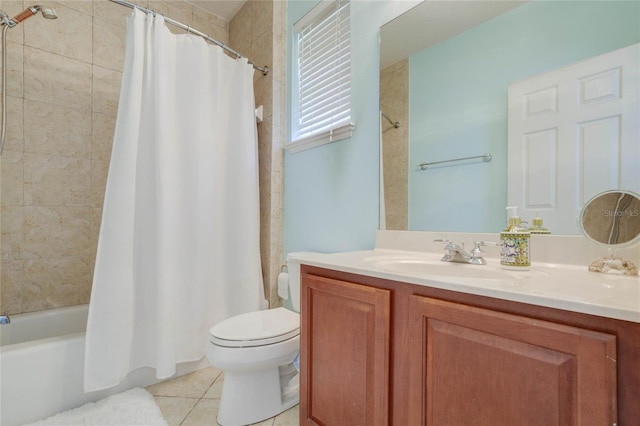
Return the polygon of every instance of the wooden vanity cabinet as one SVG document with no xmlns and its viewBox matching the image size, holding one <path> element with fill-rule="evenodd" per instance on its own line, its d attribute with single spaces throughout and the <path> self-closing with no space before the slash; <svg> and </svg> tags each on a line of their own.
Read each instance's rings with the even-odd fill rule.
<svg viewBox="0 0 640 426">
<path fill-rule="evenodd" d="M 640 424 L 640 324 L 549 308 L 351 274 L 302 265 L 301 387 L 300 424 L 333 426 L 354 425 L 440 426 L 455 425 L 612 425 L 623 426 Z"/>
<path fill-rule="evenodd" d="M 301 298 L 301 343 L 301 372 L 300 383 L 301 387 L 300 410 L 306 417 L 300 423 L 307 425 L 381 426 L 388 424 L 389 354 L 390 344 L 390 291 L 383 289 L 333 280 L 311 275 L 304 275 Z"/>
</svg>

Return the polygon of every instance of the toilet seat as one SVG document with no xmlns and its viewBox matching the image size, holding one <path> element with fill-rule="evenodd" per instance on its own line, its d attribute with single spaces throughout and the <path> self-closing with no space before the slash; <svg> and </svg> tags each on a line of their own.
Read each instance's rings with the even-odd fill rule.
<svg viewBox="0 0 640 426">
<path fill-rule="evenodd" d="M 252 312 L 236 316 L 223 321 L 210 329 L 210 342 L 218 346 L 231 347 L 254 347 L 275 344 L 292 338 L 300 334 L 300 321 L 299 314 L 284 308 L 274 309 Z"/>
</svg>

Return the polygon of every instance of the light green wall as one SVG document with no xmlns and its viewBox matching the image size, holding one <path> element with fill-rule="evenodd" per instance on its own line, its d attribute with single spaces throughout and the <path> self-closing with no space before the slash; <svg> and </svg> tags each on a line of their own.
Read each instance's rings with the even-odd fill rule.
<svg viewBox="0 0 640 426">
<path fill-rule="evenodd" d="M 378 224 L 379 182 L 379 27 L 411 7 L 416 2 L 402 1 L 351 1 L 352 57 L 352 117 L 355 127 L 352 138 L 293 154 L 285 151 L 285 253 L 302 250 L 330 252 L 373 248 Z M 291 52 L 292 26 L 319 2 L 316 1 L 287 1 L 287 68 L 288 72 L 287 93 L 291 94 L 291 77 L 292 73 Z M 290 117 L 291 99 L 287 101 L 287 117 Z M 291 131 L 287 128 L 287 141 Z"/>
<path fill-rule="evenodd" d="M 510 83 L 623 47 L 640 42 L 640 1 L 535 1 L 525 5 L 410 58 L 410 114 L 409 229 L 487 232 L 496 232 L 504 227 L 507 183 L 507 90 Z M 482 154 L 487 152 L 494 156 L 490 163 L 477 162 L 466 165 L 459 164 L 417 171 L 415 165 L 424 161 L 435 161 Z"/>
</svg>

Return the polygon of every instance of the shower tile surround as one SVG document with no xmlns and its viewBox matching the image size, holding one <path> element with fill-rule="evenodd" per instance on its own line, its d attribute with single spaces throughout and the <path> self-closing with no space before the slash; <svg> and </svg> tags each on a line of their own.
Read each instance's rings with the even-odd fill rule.
<svg viewBox="0 0 640 426">
<path fill-rule="evenodd" d="M 395 128 L 385 119 L 381 117 L 381 133 L 383 156 L 384 192 L 384 199 L 386 222 L 386 229 L 399 230 L 408 230 L 408 175 L 405 171 L 409 169 L 408 160 L 408 131 L 409 113 L 408 109 L 409 87 L 409 62 L 407 58 L 380 70 L 380 109 L 395 122 L 399 122 L 400 126 Z"/>
<path fill-rule="evenodd" d="M 132 10 L 106 0 L 68 1 L 44 1 L 55 8 L 59 19 L 50 20 L 34 17 L 9 30 L 7 41 L 7 140 L 1 160 L 1 268 L 0 311 L 14 314 L 88 303 L 102 210 L 102 205 L 117 109 L 124 54 L 126 18 Z M 272 307 L 280 305 L 275 281 L 283 258 L 282 251 L 282 183 L 284 118 L 280 111 L 284 104 L 284 3 L 268 1 L 248 1 L 230 23 L 182 0 L 160 1 L 141 0 L 134 3 L 150 8 L 195 28 L 231 46 L 258 64 L 270 66 L 270 74 L 265 77 L 256 71 L 255 80 L 256 105 L 265 105 L 265 120 L 257 126 L 259 136 L 262 258 L 266 292 Z M 0 0 L 0 8 L 12 16 L 34 3 L 30 1 Z M 183 32 L 170 25 L 172 31 Z"/>
</svg>

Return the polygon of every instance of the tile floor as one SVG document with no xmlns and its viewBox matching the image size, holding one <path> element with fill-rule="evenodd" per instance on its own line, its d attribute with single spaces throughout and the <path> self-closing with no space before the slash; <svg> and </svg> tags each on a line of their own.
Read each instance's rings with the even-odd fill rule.
<svg viewBox="0 0 640 426">
<path fill-rule="evenodd" d="M 153 395 L 156 402 L 169 426 L 204 426 L 217 425 L 216 420 L 224 376 L 220 370 L 210 367 L 173 379 L 169 380 L 147 387 L 146 390 Z M 299 426 L 299 406 L 297 405 L 275 417 L 255 424 L 261 426 Z"/>
</svg>

